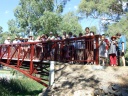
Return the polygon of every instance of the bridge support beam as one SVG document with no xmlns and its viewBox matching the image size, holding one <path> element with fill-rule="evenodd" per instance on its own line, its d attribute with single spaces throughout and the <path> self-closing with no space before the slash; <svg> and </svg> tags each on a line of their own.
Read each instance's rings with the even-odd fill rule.
<svg viewBox="0 0 128 96">
<path fill-rule="evenodd" d="M 53 85 L 54 81 L 54 71 L 55 61 L 50 61 L 50 69 L 49 74 L 50 72 L 49 77 L 49 86 Z"/>
</svg>

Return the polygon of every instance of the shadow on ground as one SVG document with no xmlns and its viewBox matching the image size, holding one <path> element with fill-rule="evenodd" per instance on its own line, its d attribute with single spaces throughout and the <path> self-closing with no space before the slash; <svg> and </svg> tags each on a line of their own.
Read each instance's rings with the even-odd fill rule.
<svg viewBox="0 0 128 96">
<path fill-rule="evenodd" d="M 74 64 L 76 65 L 66 65 L 68 66 L 62 65 L 56 65 L 57 69 L 57 71 L 55 71 L 55 79 L 54 86 L 52 86 L 47 95 L 48 96 L 55 95 L 59 96 L 63 96 L 64 93 L 65 95 L 66 96 L 74 96 L 72 95 L 67 95 L 70 94 L 74 94 L 76 91 L 81 90 L 95 90 L 102 91 L 98 89 L 103 87 L 104 89 L 105 90 L 111 91 L 112 90 L 108 90 L 109 85 L 111 87 L 112 87 L 111 84 L 115 84 L 121 86 L 121 88 L 125 88 L 128 89 L 128 80 L 126 76 L 128 76 L 128 67 L 115 67 L 107 66 L 104 68 L 98 67 L 100 66 L 96 67 L 94 65 L 90 66 L 92 65 L 78 65 Z M 112 95 L 108 95 L 106 96 L 110 96 Z M 107 89 L 106 87 L 107 85 Z M 105 92 L 104 94 L 106 94 Z M 99 96 L 101 96 L 100 94 Z"/>
</svg>

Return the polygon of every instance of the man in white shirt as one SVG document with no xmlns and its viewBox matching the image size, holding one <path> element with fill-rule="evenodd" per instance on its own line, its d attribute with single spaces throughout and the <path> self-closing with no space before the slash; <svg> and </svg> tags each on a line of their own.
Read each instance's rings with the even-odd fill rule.
<svg viewBox="0 0 128 96">
<path fill-rule="evenodd" d="M 10 38 L 11 37 L 7 37 L 7 38 L 4 42 L 4 44 L 10 44 L 11 43 Z M 4 51 L 8 50 L 8 46 L 5 46 L 3 50 Z M 8 55 L 8 53 L 5 53 L 4 56 L 7 57 Z"/>
<path fill-rule="evenodd" d="M 11 43 L 10 38 L 9 36 L 4 42 L 4 44 L 10 44 Z"/>
<path fill-rule="evenodd" d="M 54 37 L 53 32 L 51 32 L 50 31 L 49 36 L 47 40 L 54 40 L 55 39 L 55 35 Z"/>
<path fill-rule="evenodd" d="M 18 37 L 15 37 L 15 41 L 14 39 L 13 44 L 19 43 L 18 42 Z"/>
</svg>

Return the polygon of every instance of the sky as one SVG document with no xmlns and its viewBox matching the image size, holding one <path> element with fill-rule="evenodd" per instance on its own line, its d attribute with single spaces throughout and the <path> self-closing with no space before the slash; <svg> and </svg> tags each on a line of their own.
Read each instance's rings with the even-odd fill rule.
<svg viewBox="0 0 128 96">
<path fill-rule="evenodd" d="M 7 24 L 8 20 L 15 19 L 14 15 L 13 11 L 14 13 L 14 10 L 18 4 L 19 0 L 0 0 L 0 26 L 4 27 L 3 28 L 4 33 L 6 31 L 8 31 L 8 25 Z"/>
<path fill-rule="evenodd" d="M 19 2 L 19 0 L 0 0 L 0 26 L 4 27 L 3 28 L 4 33 L 6 31 L 8 31 L 8 23 L 7 25 L 8 20 L 15 19 L 14 13 L 14 9 L 15 9 Z M 78 9 L 78 5 L 80 2 L 80 0 L 72 0 L 68 1 L 64 9 L 63 15 L 64 14 L 70 11 L 76 11 Z M 86 28 L 84 27 L 97 26 L 98 28 L 99 23 L 98 25 L 98 20 L 96 19 L 90 18 L 86 18 L 84 19 L 83 19 L 80 21 L 79 22 L 84 30 Z"/>
</svg>

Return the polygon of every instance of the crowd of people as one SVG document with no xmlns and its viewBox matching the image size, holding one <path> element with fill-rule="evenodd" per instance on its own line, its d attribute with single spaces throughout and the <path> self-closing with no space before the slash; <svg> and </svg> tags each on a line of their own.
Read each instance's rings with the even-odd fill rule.
<svg viewBox="0 0 128 96">
<path fill-rule="evenodd" d="M 123 66 L 126 66 L 125 58 L 126 46 L 126 38 L 123 34 L 122 36 L 121 33 L 117 33 L 116 35 L 111 37 L 111 40 L 109 40 L 105 39 L 105 37 L 103 34 L 101 37 L 99 50 L 100 58 L 102 62 L 102 65 L 105 65 L 105 62 L 106 58 L 109 59 L 110 63 L 111 66 L 115 66 L 120 65 L 120 57 L 122 60 Z"/>
<path fill-rule="evenodd" d="M 124 66 L 126 66 L 125 62 L 125 58 L 124 55 L 125 57 L 126 45 L 126 39 L 124 35 L 121 35 L 121 33 L 117 33 L 117 34 L 114 35 L 116 36 L 112 36 L 110 40 L 106 38 L 104 34 L 99 38 L 99 51 L 100 63 L 103 65 L 105 65 L 107 60 L 111 61 L 109 62 L 111 66 L 115 66 L 119 65 L 119 59 L 118 57 L 122 58 L 123 67 Z M 68 33 L 68 34 L 65 32 L 64 31 L 62 36 L 60 36 L 56 33 L 57 34 L 53 34 L 53 32 L 50 32 L 49 35 L 45 34 L 44 34 L 40 36 L 38 36 L 34 41 L 34 37 L 33 36 L 29 36 L 29 38 L 24 38 L 24 40 L 21 36 L 20 38 L 15 37 L 15 40 L 12 41 L 13 44 L 24 42 L 34 42 L 43 41 L 41 42 L 45 41 L 58 40 L 64 40 L 68 38 L 69 39 L 78 37 L 89 36 L 93 36 L 94 34 L 94 32 L 90 31 L 89 27 L 86 27 L 85 30 L 85 34 L 81 33 L 79 33 L 79 36 L 77 36 L 71 32 Z M 86 58 L 82 58 L 84 57 L 84 55 L 83 51 L 81 51 L 81 49 L 85 49 L 86 45 L 86 44 L 81 45 L 83 44 L 79 42 L 76 43 L 78 44 L 73 44 L 73 48 L 74 47 L 80 50 L 77 51 L 79 52 L 74 53 L 74 55 L 77 54 L 80 60 L 82 60 Z M 95 51 L 96 47 L 95 49 L 95 40 L 93 41 L 94 47 L 93 45 L 94 49 L 93 47 L 94 50 L 92 50 L 89 52 L 89 49 L 88 51 L 86 47 L 86 51 L 90 53 L 88 55 L 87 53 L 87 57 L 91 54 L 92 58 L 93 59 L 94 59 Z M 39 55 L 39 50 L 43 52 L 42 48 L 41 50 L 42 45 L 39 43 L 38 45 L 37 43 L 36 49 L 37 51 L 36 52 L 37 56 L 35 57 L 39 58 L 38 53 Z M 7 38 L 4 43 L 6 44 L 10 44 L 11 42 L 10 37 Z M 26 47 L 23 48 L 23 50 L 28 51 L 26 50 L 30 50 L 30 48 Z M 67 55 L 68 54 L 64 55 L 67 56 Z M 77 45 L 78 45 L 80 46 L 76 46 Z M 80 47 L 78 48 L 76 47 Z M 89 59 L 87 58 L 85 59 Z"/>
</svg>

